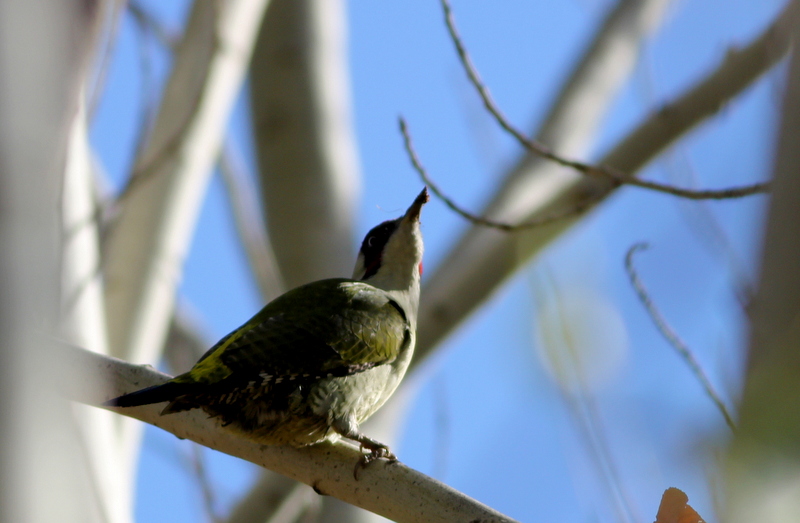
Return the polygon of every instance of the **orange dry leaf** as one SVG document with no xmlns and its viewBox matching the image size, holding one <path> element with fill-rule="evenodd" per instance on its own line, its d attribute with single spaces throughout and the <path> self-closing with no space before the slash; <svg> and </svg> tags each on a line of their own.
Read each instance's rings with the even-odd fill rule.
<svg viewBox="0 0 800 523">
<path fill-rule="evenodd" d="M 676 488 L 668 488 L 664 493 L 660 504 L 655 523 L 704 523 L 704 521 L 691 506 L 688 505 L 688 496 L 683 492 Z"/>
</svg>

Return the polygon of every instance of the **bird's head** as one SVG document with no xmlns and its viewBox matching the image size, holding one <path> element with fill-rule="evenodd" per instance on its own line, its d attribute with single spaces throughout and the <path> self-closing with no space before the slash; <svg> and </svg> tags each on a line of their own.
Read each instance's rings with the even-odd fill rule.
<svg viewBox="0 0 800 523">
<path fill-rule="evenodd" d="M 364 239 L 356 263 L 353 279 L 367 282 L 374 286 L 387 291 L 403 291 L 413 288 L 418 292 L 422 270 L 423 241 L 420 229 L 420 215 L 422 206 L 430 199 L 425 187 L 402 217 L 392 220 L 386 221 L 370 230 Z"/>
</svg>

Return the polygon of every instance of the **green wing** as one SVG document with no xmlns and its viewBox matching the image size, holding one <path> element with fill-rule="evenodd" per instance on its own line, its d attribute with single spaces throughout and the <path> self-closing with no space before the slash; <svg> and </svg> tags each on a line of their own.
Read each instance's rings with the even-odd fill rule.
<svg viewBox="0 0 800 523">
<path fill-rule="evenodd" d="M 314 378 L 328 375 L 345 376 L 393 361 L 406 343 L 410 335 L 408 322 L 402 309 L 383 291 L 365 283 L 342 279 L 332 279 L 315 282 L 289 291 L 267 305 L 244 325 L 221 340 L 187 373 L 176 378 L 176 382 L 212 384 L 237 376 L 248 379 L 255 375 L 290 378 Z"/>
</svg>

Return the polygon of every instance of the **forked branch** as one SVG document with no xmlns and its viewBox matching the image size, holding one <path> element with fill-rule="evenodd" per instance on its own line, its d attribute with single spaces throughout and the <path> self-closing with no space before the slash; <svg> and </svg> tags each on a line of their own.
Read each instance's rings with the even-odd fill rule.
<svg viewBox="0 0 800 523">
<path fill-rule="evenodd" d="M 676 187 L 666 184 L 639 179 L 612 167 L 604 165 L 594 165 L 562 157 L 543 144 L 527 136 L 513 125 L 500 109 L 491 96 L 488 88 L 483 82 L 469 55 L 457 29 L 449 0 L 440 0 L 442 5 L 449 34 L 455 46 L 461 63 L 471 83 L 478 93 L 485 107 L 501 127 L 528 151 L 565 167 L 571 168 L 587 176 L 602 176 L 620 185 L 630 185 L 689 199 L 699 200 L 710 199 L 732 199 L 767 192 L 770 184 L 765 182 L 739 187 L 734 187 L 717 190 L 696 190 Z"/>
</svg>

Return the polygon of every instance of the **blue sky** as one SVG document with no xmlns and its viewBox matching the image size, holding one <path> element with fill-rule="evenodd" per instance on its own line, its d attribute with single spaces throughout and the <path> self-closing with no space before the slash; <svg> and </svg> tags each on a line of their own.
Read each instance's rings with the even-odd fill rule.
<svg viewBox="0 0 800 523">
<path fill-rule="evenodd" d="M 397 451 L 402 461 L 521 521 L 616 521 L 619 508 L 576 418 L 576 406 L 551 377 L 542 357 L 542 320 L 555 302 L 580 313 L 568 318 L 577 340 L 610 337 L 617 362 L 591 394 L 591 403 L 632 514 L 641 521 L 653 520 L 662 491 L 671 485 L 684 489 L 705 520 L 715 520 L 709 477 L 714 464 L 706 448 L 726 435 L 724 423 L 687 369 L 657 333 L 629 286 L 623 267 L 624 252 L 636 241 L 650 241 L 651 249 L 636 256 L 636 265 L 659 307 L 692 348 L 728 404 L 734 400 L 739 381 L 745 319 L 736 302 L 724 261 L 710 249 L 695 207 L 667 196 L 627 187 L 617 193 L 517 275 L 444 343 L 439 354 L 416 377 L 420 385 Z M 447 193 L 467 208 L 478 211 L 521 151 L 485 114 L 459 66 L 437 1 L 373 2 L 354 0 L 348 5 L 351 87 L 363 182 L 356 235 L 402 211 L 422 187 L 403 150 L 396 117 L 406 116 L 423 162 Z M 463 0 L 453 5 L 462 36 L 494 98 L 513 122 L 524 129 L 534 129 L 611 2 L 598 0 L 482 2 Z M 746 43 L 763 29 L 785 2 L 778 0 L 679 0 L 672 3 L 663 26 L 648 43 L 632 77 L 613 104 L 589 160 L 596 159 L 648 113 L 693 84 L 723 59 L 727 48 Z M 702 188 L 751 183 L 769 177 L 781 78 L 773 71 L 647 169 L 644 176 L 666 182 L 693 172 Z M 180 295 L 200 311 L 213 341 L 242 323 L 262 305 L 236 238 L 221 181 L 216 176 L 210 187 L 184 275 Z M 142 70 L 138 47 L 142 40 L 131 17 L 126 14 L 92 130 L 92 141 L 112 181 L 118 185 L 129 168 L 141 101 Z M 137 521 L 199 521 L 205 517 L 198 482 L 192 477 L 190 444 L 148 427 L 140 470 Z M 705 204 L 727 234 L 737 254 L 754 276 L 765 197 Z M 256 474 L 255 467 L 212 451 L 203 450 L 222 515 Z M 435 199 L 423 212 L 428 275 L 467 225 Z M 180 30 L 187 2 L 141 2 L 176 32 Z M 231 123 L 231 134 L 249 151 L 245 98 L 241 99 Z M 153 77 L 162 80 L 169 61 L 151 40 Z M 581 325 L 594 325 L 585 339 L 579 336 Z"/>
</svg>

